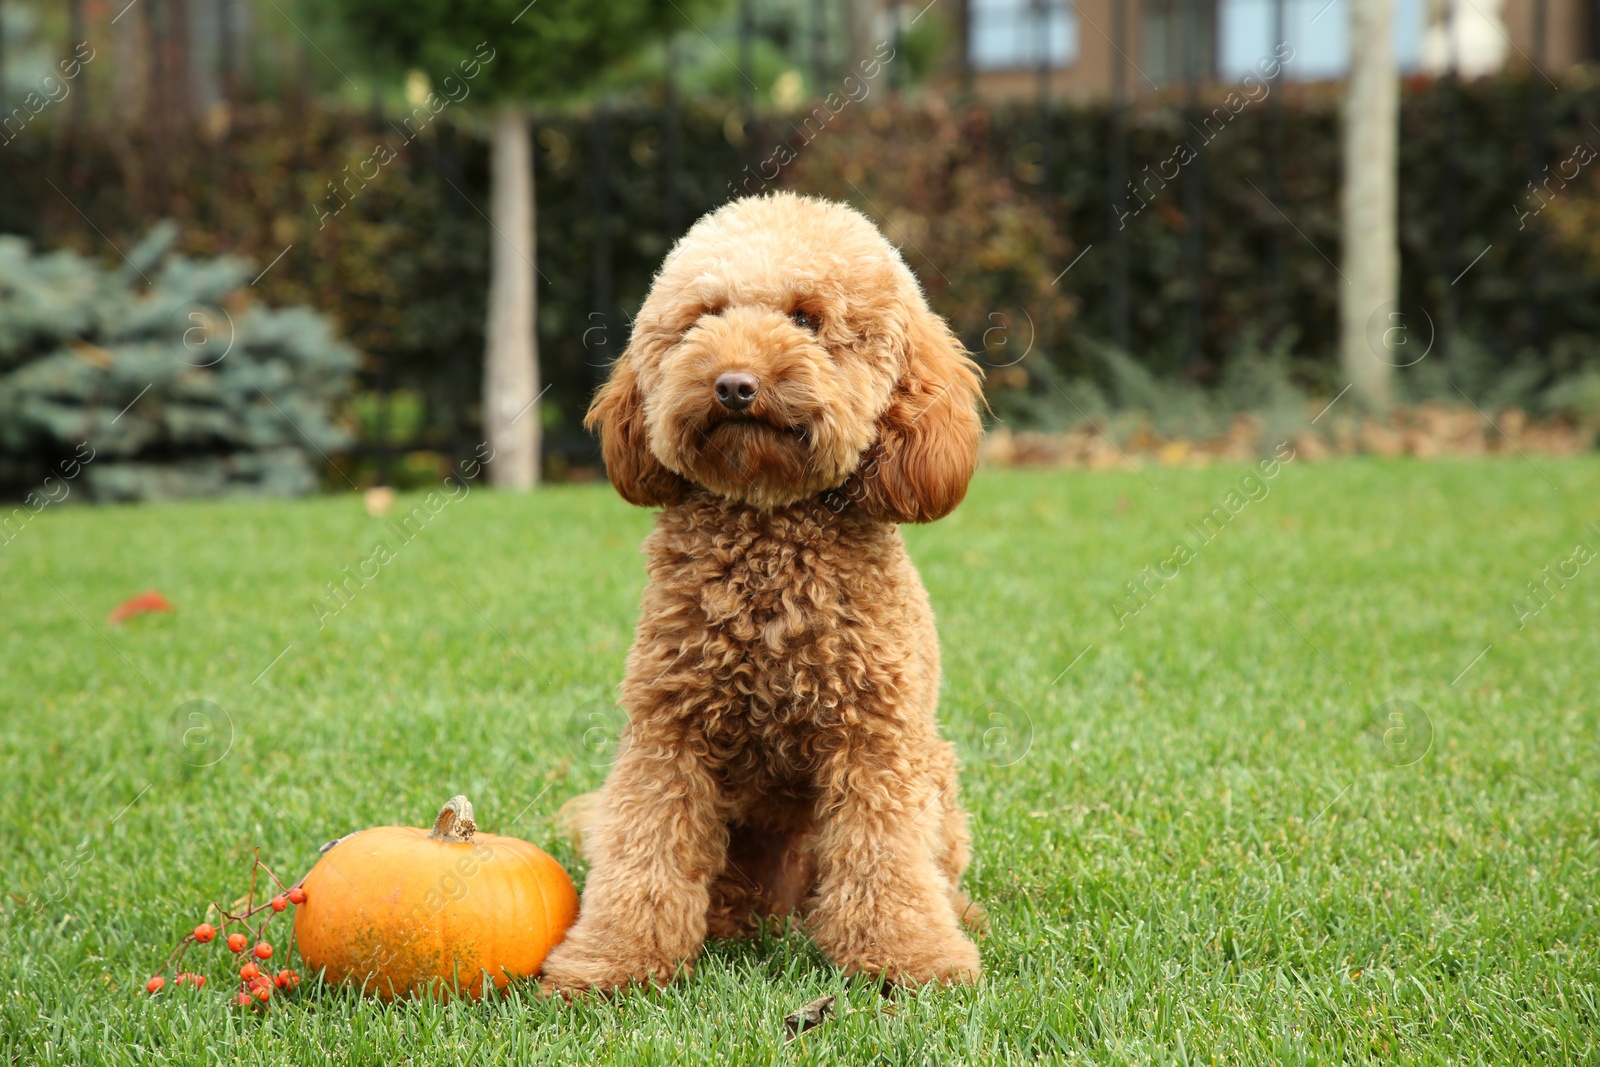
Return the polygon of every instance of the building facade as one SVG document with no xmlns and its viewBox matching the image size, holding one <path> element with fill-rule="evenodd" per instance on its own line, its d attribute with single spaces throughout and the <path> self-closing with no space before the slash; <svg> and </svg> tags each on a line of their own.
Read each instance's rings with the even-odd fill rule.
<svg viewBox="0 0 1600 1067">
<path fill-rule="evenodd" d="M 965 62 L 977 94 L 992 99 L 1039 97 L 1090 99 L 1113 95 L 1120 80 L 1127 95 L 1137 96 L 1185 84 L 1191 76 L 1200 81 L 1238 81 L 1287 45 L 1293 57 L 1282 65 L 1284 78 L 1313 82 L 1342 78 L 1349 62 L 1349 0 L 965 0 Z M 1570 67 L 1600 56 L 1600 0 L 1392 0 L 1394 55 L 1403 74 L 1441 74 L 1452 69 L 1470 79 L 1520 65 L 1536 67 L 1554 80 Z"/>
</svg>

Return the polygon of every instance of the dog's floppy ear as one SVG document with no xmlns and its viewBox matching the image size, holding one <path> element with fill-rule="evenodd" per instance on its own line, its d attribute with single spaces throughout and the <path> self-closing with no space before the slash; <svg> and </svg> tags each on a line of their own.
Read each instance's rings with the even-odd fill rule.
<svg viewBox="0 0 1600 1067">
<path fill-rule="evenodd" d="M 609 480 L 624 499 L 635 505 L 650 507 L 674 504 L 682 499 L 689 487 L 685 480 L 661 464 L 649 447 L 642 397 L 631 355 L 626 352 L 614 365 L 608 379 L 594 397 L 584 421 L 585 428 L 599 434 L 603 461 Z"/>
<path fill-rule="evenodd" d="M 918 523 L 935 521 L 952 511 L 963 499 L 977 461 L 981 424 L 977 408 L 982 399 L 980 374 L 944 321 L 923 306 L 913 307 L 906 336 L 903 371 L 888 408 L 879 419 L 877 443 L 869 449 L 856 476 L 860 502 L 870 515 L 887 521 Z"/>
</svg>

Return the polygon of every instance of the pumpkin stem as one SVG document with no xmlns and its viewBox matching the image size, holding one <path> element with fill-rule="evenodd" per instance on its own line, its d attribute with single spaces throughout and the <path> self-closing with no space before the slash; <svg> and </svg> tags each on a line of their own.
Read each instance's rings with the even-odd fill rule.
<svg viewBox="0 0 1600 1067">
<path fill-rule="evenodd" d="M 450 843 L 469 843 L 477 828 L 474 818 L 472 803 L 463 795 L 457 795 L 449 800 L 441 809 L 429 837 L 433 840 Z"/>
</svg>

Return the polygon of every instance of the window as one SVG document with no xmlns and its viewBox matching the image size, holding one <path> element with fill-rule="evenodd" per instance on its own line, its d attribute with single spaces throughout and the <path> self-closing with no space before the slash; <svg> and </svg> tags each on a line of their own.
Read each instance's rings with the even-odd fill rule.
<svg viewBox="0 0 1600 1067">
<path fill-rule="evenodd" d="M 1214 6 L 1217 0 L 1144 0 L 1142 29 L 1143 55 L 1142 75 L 1160 86 L 1182 84 L 1193 70 L 1202 79 L 1209 78 L 1215 65 L 1213 31 L 1217 22 Z"/>
<path fill-rule="evenodd" d="M 1283 65 L 1284 77 L 1295 80 L 1335 79 L 1344 76 L 1349 64 L 1349 0 L 1219 0 L 1216 29 L 1219 37 L 1218 76 L 1235 80 L 1256 71 L 1259 60 L 1274 54 L 1276 5 L 1283 4 L 1283 39 L 1294 49 L 1293 58 Z M 1421 64 L 1427 0 L 1395 0 L 1393 11 L 1393 44 L 1397 65 L 1401 71 L 1416 70 Z"/>
<path fill-rule="evenodd" d="M 1078 49 L 1077 13 L 1066 0 L 968 0 L 970 27 L 969 50 L 971 65 L 978 70 L 1033 69 L 1046 62 L 1052 67 L 1066 67 L 1076 62 Z"/>
</svg>

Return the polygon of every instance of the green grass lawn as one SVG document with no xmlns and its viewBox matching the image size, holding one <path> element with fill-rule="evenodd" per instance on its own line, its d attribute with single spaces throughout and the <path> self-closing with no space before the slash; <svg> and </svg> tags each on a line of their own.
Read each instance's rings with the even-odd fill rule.
<svg viewBox="0 0 1600 1067">
<path fill-rule="evenodd" d="M 603 780 L 605 749 L 594 726 L 622 673 L 644 574 L 637 546 L 652 520 L 602 487 L 561 487 L 518 498 L 480 490 L 445 507 L 406 545 L 348 495 L 291 503 L 49 509 L 0 550 L 0 753 L 5 911 L 0 937 L 0 1060 L 6 1063 L 395 1064 L 730 1062 L 946 1063 L 1036 1059 L 1102 1062 L 1600 1062 L 1600 558 L 1586 565 L 1520 628 L 1512 603 L 1583 544 L 1600 551 L 1600 461 L 1291 462 L 1134 615 L 1109 607 L 1242 479 L 1244 468 L 1106 473 L 984 472 L 955 516 L 905 533 L 940 617 L 946 668 L 942 720 L 964 755 L 963 790 L 975 837 L 969 888 L 992 918 L 981 985 L 883 997 L 869 983 L 843 981 L 801 934 L 709 948 L 695 977 L 670 989 L 568 1007 L 519 991 L 485 1004 L 383 1004 L 311 989 L 261 1018 L 226 1005 L 230 957 L 215 946 L 191 957 L 213 977 L 204 994 L 145 996 L 141 986 L 212 900 L 242 894 L 254 847 L 280 873 L 300 874 L 325 840 L 369 824 L 423 824 L 452 793 L 469 794 L 484 829 L 545 845 L 582 881 L 583 870 L 553 821 L 561 802 Z M 383 539 L 396 556 L 336 615 L 312 606 Z M 840 993 L 840 1016 L 786 1047 L 783 1015 L 827 992 Z M 149 587 L 163 591 L 179 611 L 109 626 L 112 605 Z M 226 716 L 210 734 L 174 717 L 189 700 L 211 700 Z"/>
</svg>

